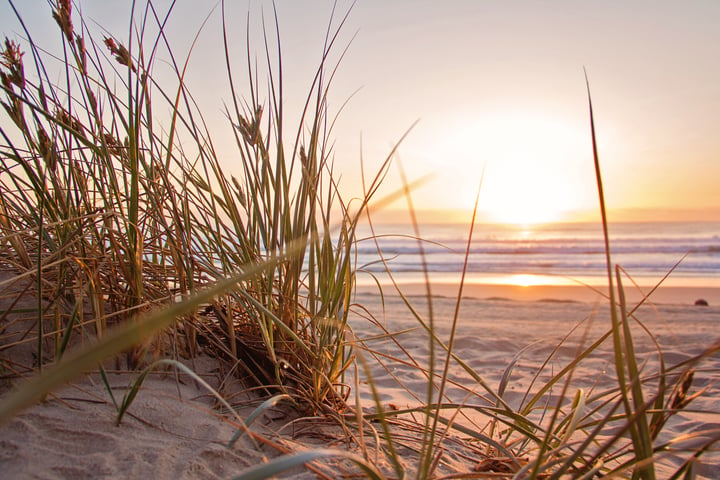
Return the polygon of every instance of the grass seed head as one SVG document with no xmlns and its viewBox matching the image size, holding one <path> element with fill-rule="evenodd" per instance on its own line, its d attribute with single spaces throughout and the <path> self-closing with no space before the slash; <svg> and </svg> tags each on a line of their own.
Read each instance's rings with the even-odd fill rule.
<svg viewBox="0 0 720 480">
<path fill-rule="evenodd" d="M 133 72 L 137 71 L 134 65 L 130 54 L 126 47 L 118 42 L 116 42 L 110 37 L 105 37 L 104 42 L 107 47 L 111 53 L 115 57 L 116 61 L 122 65 L 129 67 Z"/>
<path fill-rule="evenodd" d="M 18 44 L 10 40 L 6 36 L 5 41 L 5 48 L 0 55 L 0 65 L 8 72 L 0 71 L 0 75 L 3 86 L 10 91 L 13 84 L 20 88 L 21 90 L 25 88 L 24 66 L 23 67 L 22 57 L 24 53 L 20 51 Z"/>
<path fill-rule="evenodd" d="M 107 151 L 112 155 L 118 157 L 122 157 L 124 150 L 122 145 L 116 140 L 114 136 L 109 133 L 104 133 L 103 136 L 105 144 L 107 147 Z"/>
<path fill-rule="evenodd" d="M 679 388 L 677 388 L 675 396 L 671 404 L 671 409 L 676 410 L 683 409 L 689 404 L 693 397 L 688 396 L 688 393 L 693 382 L 694 376 L 694 369 L 692 369 L 685 371 L 678 381 Z"/>
<path fill-rule="evenodd" d="M 73 27 L 71 19 L 71 12 L 72 6 L 70 0 L 58 0 L 55 8 L 52 13 L 52 15 L 56 22 L 60 27 L 69 42 L 73 43 Z"/>
<path fill-rule="evenodd" d="M 75 39 L 75 43 L 78 55 L 79 61 L 80 66 L 83 74 L 87 74 L 87 57 L 84 38 L 78 35 L 76 35 Z"/>
<path fill-rule="evenodd" d="M 82 136 L 84 136 L 85 128 L 81 122 L 66 111 L 62 107 L 57 107 L 55 114 L 55 121 L 66 128 L 73 130 Z"/>
<path fill-rule="evenodd" d="M 46 165 L 50 170 L 55 171 L 57 164 L 57 153 L 54 145 L 50 140 L 44 129 L 38 128 L 37 134 L 38 138 L 38 145 L 40 153 L 44 160 Z"/>
<path fill-rule="evenodd" d="M 26 131 L 26 127 L 23 110 L 23 104 L 21 100 L 15 95 L 11 95 L 11 98 L 9 99 L 9 103 L 1 102 L 0 100 L 0 104 L 2 104 L 8 115 L 18 127 L 22 131 Z M 4 86 L 6 79 L 3 76 L 2 80 Z"/>
</svg>

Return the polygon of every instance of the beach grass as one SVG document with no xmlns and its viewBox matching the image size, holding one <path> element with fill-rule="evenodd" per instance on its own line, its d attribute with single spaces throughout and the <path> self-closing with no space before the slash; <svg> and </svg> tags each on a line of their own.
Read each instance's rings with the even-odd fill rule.
<svg viewBox="0 0 720 480">
<path fill-rule="evenodd" d="M 348 202 L 332 172 L 332 134 L 334 119 L 327 104 L 332 79 L 345 53 L 336 43 L 350 10 L 330 20 L 320 60 L 296 125 L 286 124 L 283 84 L 282 52 L 277 14 L 264 34 L 263 68 L 257 66 L 248 34 L 244 75 L 250 92 L 240 92 L 232 64 L 232 42 L 221 3 L 226 73 L 233 101 L 225 112 L 232 129 L 239 172 L 231 176 L 215 151 L 212 136 L 184 81 L 190 58 L 176 60 L 163 32 L 173 9 L 160 14 L 151 0 L 135 7 L 131 34 L 123 40 L 104 34 L 100 40 L 67 0 L 54 1 L 51 13 L 64 39 L 61 57 L 53 57 L 34 41 L 14 3 L 9 2 L 26 37 L 20 42 L 5 38 L 1 73 L 4 114 L 1 124 L 0 261 L 6 276 L 0 283 L 7 308 L 1 315 L 0 369 L 18 386 L 0 400 L 0 423 L 47 397 L 49 392 L 93 369 L 104 373 L 111 361 L 137 376 L 120 399 L 105 381 L 119 424 L 154 368 L 187 370 L 182 360 L 210 351 L 264 401 L 258 412 L 287 401 L 301 417 L 332 419 L 351 450 L 296 450 L 241 473 L 238 478 L 265 478 L 325 458 L 346 459 L 343 468 L 371 478 L 661 478 L 656 467 L 668 453 L 685 456 L 669 478 L 694 478 L 696 463 L 720 438 L 715 428 L 684 435 L 665 430 L 672 417 L 688 408 L 702 392 L 692 382 L 705 360 L 719 352 L 718 344 L 682 363 L 668 364 L 658 345 L 655 364 L 646 365 L 634 349 L 637 334 L 652 336 L 625 297 L 623 269 L 613 264 L 594 118 L 590 102 L 590 129 L 607 259 L 609 316 L 604 334 L 570 346 L 570 335 L 552 350 L 517 403 L 507 394 L 522 348 L 508 363 L 500 382 L 491 382 L 455 350 L 465 281 L 460 281 L 448 336 L 440 336 L 429 276 L 421 309 L 397 282 L 390 294 L 398 295 L 427 339 L 427 358 L 416 358 L 400 336 L 355 302 L 355 252 L 357 229 L 384 200 L 375 198 L 391 164 L 394 149 L 366 184 L 364 197 Z M 424 393 L 405 386 L 419 406 L 403 408 L 384 405 L 373 371 L 391 371 L 395 364 L 409 365 L 426 378 Z M 573 382 L 574 373 L 609 341 L 616 384 L 600 392 Z M 151 72 L 162 51 L 171 60 L 177 84 L 157 84 Z M 222 411 L 248 431 L 257 414 L 242 418 L 215 388 Z M 374 336 L 357 336 L 349 320 L 354 311 L 380 332 Z M 387 197 L 405 196 L 422 254 L 422 227 L 413 217 L 411 181 L 405 190 Z M 571 346 L 576 354 L 557 372 L 547 368 L 560 349 Z M 360 398 L 360 376 L 366 379 L 373 401 L 364 405 Z M 469 219 L 465 266 L 469 260 L 475 218 Z M 373 346 L 378 340 L 393 346 L 391 355 Z M 450 372 L 463 371 L 462 381 Z M 464 395 L 449 394 L 450 387 Z"/>
<path fill-rule="evenodd" d="M 310 411 L 342 408 L 343 394 L 335 388 L 352 358 L 343 339 L 353 284 L 352 251 L 358 218 L 378 186 L 382 170 L 357 205 L 344 204 L 331 175 L 327 86 L 334 67 L 327 64 L 340 26 L 328 31 L 322 58 L 297 126 L 285 126 L 281 64 L 274 69 L 267 49 L 268 92 L 260 92 L 248 45 L 246 76 L 252 92 L 241 101 L 235 89 L 226 36 L 227 75 L 234 101 L 226 112 L 235 137 L 240 176 L 228 176 L 216 155 L 211 138 L 183 80 L 187 65 L 173 63 L 178 83 L 169 88 L 156 84 L 151 74 L 165 37 L 162 28 L 169 17 L 159 18 L 151 1 L 144 11 L 135 12 L 143 25 L 155 22 L 156 38 L 131 37 L 126 44 L 110 36 L 95 41 L 82 20 L 73 19 L 71 2 L 59 2 L 51 12 L 64 36 L 61 84 L 50 82 L 47 71 L 55 66 L 26 32 L 37 76 L 27 79 L 24 55 L 14 41 L 5 41 L 3 87 L 7 98 L 3 104 L 12 124 L 1 127 L 5 143 L 2 161 L 8 176 L 3 183 L 3 262 L 17 273 L 16 279 L 32 278 L 38 302 L 34 339 L 37 369 L 60 360 L 74 337 L 103 337 L 110 326 L 132 322 L 155 306 L 172 303 L 207 285 L 261 264 L 268 267 L 186 315 L 150 345 L 128 345 L 127 366 L 140 366 L 148 350 L 155 356 L 194 354 L 199 329 L 220 338 L 218 348 L 239 362 L 243 374 L 258 385 L 287 390 Z M 168 130 L 156 119 L 169 107 Z M 297 131 L 287 139 L 291 127 Z"/>
</svg>

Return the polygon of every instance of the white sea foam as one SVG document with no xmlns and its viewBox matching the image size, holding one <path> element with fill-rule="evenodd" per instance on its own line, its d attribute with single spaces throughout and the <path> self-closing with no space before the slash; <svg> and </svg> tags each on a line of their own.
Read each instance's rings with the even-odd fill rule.
<svg viewBox="0 0 720 480">
<path fill-rule="evenodd" d="M 480 225 L 476 227 L 468 261 L 468 272 L 475 274 L 531 274 L 564 277 L 605 277 L 606 269 L 604 243 L 600 227 L 596 224 L 576 224 L 551 225 L 526 229 L 512 226 Z M 662 276 L 680 262 L 672 275 L 692 280 L 698 285 L 717 283 L 720 279 L 720 223 L 626 223 L 611 226 L 611 249 L 613 262 L 620 265 L 634 277 L 641 278 Z M 421 226 L 422 243 L 408 234 L 408 227 L 400 225 L 384 225 L 375 232 L 382 234 L 375 240 L 369 239 L 358 242 L 358 265 L 372 272 L 381 272 L 385 268 L 379 260 L 378 247 L 392 272 L 410 277 L 412 273 L 420 274 L 425 270 L 431 273 L 449 273 L 461 271 L 467 242 L 468 225 L 449 225 Z"/>
</svg>

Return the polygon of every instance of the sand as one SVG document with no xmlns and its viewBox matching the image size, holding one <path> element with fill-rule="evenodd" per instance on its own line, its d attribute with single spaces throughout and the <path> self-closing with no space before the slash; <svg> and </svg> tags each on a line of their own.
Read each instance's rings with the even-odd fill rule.
<svg viewBox="0 0 720 480">
<path fill-rule="evenodd" d="M 528 403 L 527 391 L 534 391 L 578 355 L 581 347 L 589 345 L 608 331 L 610 323 L 609 309 L 603 296 L 580 287 L 515 287 L 471 285 L 463 291 L 454 351 L 492 387 L 496 388 L 507 374 L 507 388 L 503 399 L 515 408 Z M 667 367 L 689 360 L 720 340 L 720 312 L 718 290 L 679 287 L 658 292 L 634 314 L 652 334 L 652 339 L 635 324 L 633 331 L 636 352 L 645 372 L 651 372 L 658 364 L 655 340 L 660 344 Z M 388 331 L 405 332 L 396 336 L 404 351 L 388 340 L 373 342 L 373 347 L 388 356 L 402 359 L 389 371 L 377 369 L 372 373 L 380 388 L 382 401 L 399 408 L 415 407 L 425 402 L 426 376 L 410 365 L 413 361 L 426 366 L 429 360 L 428 338 L 399 298 L 390 296 L 385 301 L 386 315 L 378 314 Z M 663 438 L 667 440 L 681 433 L 692 434 L 703 430 L 720 428 L 720 356 L 716 353 L 698 367 L 692 392 L 707 387 L 703 396 L 696 399 L 690 408 L 672 419 Z M 571 397 L 580 387 L 590 396 L 616 387 L 612 345 L 609 339 L 576 368 L 569 389 Z M 443 342 L 448 343 L 451 322 L 456 304 L 457 289 L 450 285 L 434 285 L 432 307 L 435 317 L 434 327 Z M 488 393 L 467 372 L 453 364 L 449 374 L 456 384 L 448 387 L 447 401 L 482 404 Z M 415 309 L 427 318 L 430 307 L 422 285 L 403 289 Z M 720 478 L 720 453 L 715 452 L 707 455 L 698 470 L 699 478 Z M 670 455 L 659 461 L 660 478 L 668 476 L 680 462 L 679 457 Z M 368 293 L 358 299 L 363 304 L 377 304 L 377 298 Z M 356 330 L 370 337 L 376 329 L 358 326 Z M 706 298 L 710 306 L 694 306 L 696 298 Z M 638 300 L 644 295 L 631 292 L 629 297 Z M 508 374 L 510 362 L 516 363 Z M 438 360 L 438 370 L 443 366 Z"/>
<path fill-rule="evenodd" d="M 24 412 L 0 428 L 0 466 L 3 478 L 230 478 L 286 449 L 290 451 L 316 446 L 344 448 L 340 433 L 317 421 L 280 429 L 292 420 L 283 409 L 268 410 L 252 428 L 267 443 L 258 443 L 245 436 L 231 448 L 226 447 L 238 427 L 218 409 L 212 397 L 191 379 L 166 373 L 151 375 L 120 425 L 115 425 L 115 408 L 98 375 L 90 375 L 55 393 L 45 402 Z M 572 327 L 580 324 L 539 374 L 541 379 L 562 368 L 584 346 L 608 330 L 608 310 L 595 294 L 590 299 L 585 292 L 531 287 L 524 289 L 482 286 L 465 290 L 454 351 L 482 376 L 486 383 L 495 389 L 514 358 L 515 364 L 509 375 L 504 399 L 513 406 L 520 406 L 535 375 Z M 379 353 L 405 360 L 383 369 L 372 362 L 371 373 L 380 389 L 381 400 L 387 408 L 415 407 L 423 401 L 427 384 L 424 375 L 411 362 L 427 365 L 429 354 L 427 335 L 417 325 L 400 298 L 391 294 L 382 301 L 379 296 L 364 291 L 357 294 L 357 302 L 368 307 L 382 326 L 392 332 L 408 330 L 396 337 L 408 355 L 388 340 L 371 343 Z M 693 357 L 720 337 L 720 297 L 718 291 L 694 289 L 666 292 L 659 304 L 641 308 L 637 314 L 661 344 L 669 366 Z M 708 390 L 670 423 L 668 436 L 720 426 L 720 359 L 717 354 L 706 361 L 696 375 L 693 391 L 706 386 Z M 575 370 L 570 391 L 600 392 L 614 385 L 610 342 Z M 453 364 L 449 375 L 458 384 L 448 387 L 449 400 L 480 403 L 487 394 L 464 370 Z M 444 342 L 448 341 L 450 321 L 455 305 L 451 286 L 434 289 L 433 307 L 436 331 Z M 469 471 L 482 459 L 475 449 L 448 448 L 443 473 L 455 469 Z M 213 360 L 203 356 L 188 364 L 216 387 L 225 379 Z M 635 346 L 647 370 L 657 365 L 652 342 L 638 333 Z M 699 469 L 700 478 L 720 478 L 720 454 L 708 453 Z M 109 375 L 116 398 L 120 398 L 134 377 L 126 373 Z M 360 339 L 377 334 L 379 329 L 356 314 L 352 323 Z M 429 304 L 421 288 L 410 288 L 410 299 L 421 314 L 426 316 Z M 367 411 L 373 409 L 365 372 L 360 374 L 361 396 Z M 285 475 L 289 478 L 315 478 L 313 473 L 298 468 Z M 669 472 L 679 460 L 671 456 L 662 460 L 661 472 Z M 415 457 L 410 447 L 401 450 L 410 470 Z M 255 406 L 235 403 L 245 419 Z M 710 307 L 693 306 L 696 297 L 707 298 Z M 338 470 L 324 470 L 330 479 Z M 387 461 L 378 465 L 387 470 Z M 225 393 L 234 391 L 226 384 Z"/>
<path fill-rule="evenodd" d="M 316 421 L 311 425 L 295 419 L 291 412 L 281 406 L 266 409 L 250 426 L 254 436 L 241 435 L 230 448 L 229 443 L 242 430 L 239 422 L 224 410 L 208 391 L 188 376 L 171 372 L 159 372 L 150 375 L 120 423 L 116 425 L 117 412 L 99 375 L 91 374 L 56 392 L 46 401 L 18 415 L 0 428 L 0 464 L 3 478 L 82 479 L 106 478 L 201 479 L 230 479 L 251 467 L 283 454 L 308 448 L 329 447 L 338 442 L 331 436 L 332 441 L 319 441 L 325 428 Z M 260 403 L 256 396 L 231 394 L 241 388 L 226 386 L 222 391 L 232 397 L 230 403 L 242 419 L 248 419 Z M 208 356 L 202 355 L 187 364 L 217 389 L 221 377 L 218 373 L 216 361 Z M 137 375 L 124 372 L 107 374 L 116 400 L 120 402 Z M 287 472 L 286 478 L 316 478 L 303 467 Z"/>
<path fill-rule="evenodd" d="M 0 460 L 5 478 L 224 478 L 261 460 L 262 454 L 251 449 L 229 449 L 224 446 L 232 437 L 235 429 L 214 412 L 210 401 L 187 379 L 179 386 L 169 377 L 164 378 L 154 377 L 148 381 L 120 425 L 115 425 L 115 411 L 99 378 L 88 378 L 58 392 L 48 401 L 15 418 L 2 428 L 0 435 Z M 128 375 L 109 376 L 117 397 L 121 399 L 130 379 Z"/>
</svg>

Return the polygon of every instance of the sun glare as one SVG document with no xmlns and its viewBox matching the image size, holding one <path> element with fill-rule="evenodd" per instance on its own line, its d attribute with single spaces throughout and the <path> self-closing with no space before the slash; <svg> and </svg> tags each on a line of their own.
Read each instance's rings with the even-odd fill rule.
<svg viewBox="0 0 720 480">
<path fill-rule="evenodd" d="M 514 274 L 516 275 L 511 275 L 508 281 L 509 284 L 524 287 L 528 287 L 542 285 L 544 284 L 542 277 L 534 275 L 528 274 Z"/>
<path fill-rule="evenodd" d="M 573 207 L 572 203 L 576 194 L 575 186 L 563 177 L 564 172 L 558 172 L 548 168 L 539 161 L 531 161 L 518 157 L 506 163 L 491 165 L 488 171 L 486 182 L 481 193 L 481 209 L 485 211 L 491 221 L 521 225 L 530 225 L 564 220 L 566 215 Z"/>
<path fill-rule="evenodd" d="M 450 175 L 455 175 L 454 188 L 459 202 L 465 202 L 464 208 L 472 205 L 477 184 L 473 182 L 473 175 L 480 177 L 478 164 L 485 165 L 479 208 L 480 212 L 488 221 L 520 225 L 530 225 L 567 220 L 568 214 L 594 206 L 592 164 L 588 157 L 585 132 L 579 132 L 576 128 L 537 113 L 507 115 L 486 121 L 477 121 L 470 126 L 453 132 L 443 143 L 446 154 L 450 157 L 448 167 L 454 164 Z"/>
</svg>

